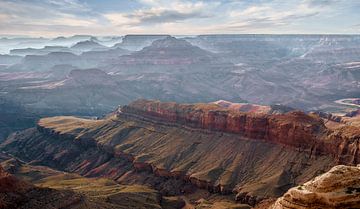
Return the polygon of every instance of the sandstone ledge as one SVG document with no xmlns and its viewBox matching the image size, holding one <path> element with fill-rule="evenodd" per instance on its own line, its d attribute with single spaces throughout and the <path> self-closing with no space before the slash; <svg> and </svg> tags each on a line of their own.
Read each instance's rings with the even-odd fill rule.
<svg viewBox="0 0 360 209">
<path fill-rule="evenodd" d="M 291 189 L 282 197 L 278 199 L 271 209 L 281 209 L 285 208 L 298 209 L 320 209 L 351 208 L 358 208 L 360 205 L 360 167 L 339 165 L 334 167 L 326 173 L 302 185 Z"/>
</svg>

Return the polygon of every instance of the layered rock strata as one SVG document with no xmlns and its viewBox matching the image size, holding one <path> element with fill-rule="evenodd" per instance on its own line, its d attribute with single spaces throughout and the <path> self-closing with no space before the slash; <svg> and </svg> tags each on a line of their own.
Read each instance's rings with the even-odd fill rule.
<svg viewBox="0 0 360 209">
<path fill-rule="evenodd" d="M 346 126 L 335 130 L 331 130 L 326 127 L 323 120 L 315 114 L 307 114 L 300 111 L 294 111 L 283 114 L 265 114 L 261 111 L 243 112 L 232 109 L 225 108 L 216 104 L 188 104 L 164 103 L 156 101 L 142 100 L 138 100 L 123 108 L 119 111 L 118 115 L 130 115 L 141 118 L 173 124 L 178 124 L 193 128 L 205 129 L 213 131 L 225 132 L 239 134 L 245 137 L 253 139 L 259 139 L 300 149 L 310 151 L 310 154 L 331 154 L 337 159 L 339 163 L 352 164 L 356 164 L 360 162 L 360 156 L 359 152 L 360 148 L 360 129 L 356 127 Z"/>
<path fill-rule="evenodd" d="M 237 200 L 253 205 L 263 198 L 280 196 L 292 186 L 303 183 L 323 172 L 340 162 L 354 165 L 359 159 L 358 148 L 359 130 L 347 125 L 333 130 L 326 127 L 321 119 L 317 116 L 296 111 L 283 114 L 267 114 L 256 112 L 241 112 L 237 110 L 222 107 L 216 104 L 191 104 L 162 103 L 154 101 L 140 100 L 121 108 L 113 115 L 101 120 L 91 120 L 72 117 L 64 117 L 44 118 L 39 121 L 37 129 L 31 129 L 14 135 L 2 144 L 2 150 L 17 156 L 24 160 L 52 166 L 67 171 L 80 173 L 85 176 L 105 176 L 126 183 L 135 183 L 141 178 L 141 182 L 155 186 L 162 186 L 158 189 L 174 194 L 186 193 L 188 184 L 211 191 L 226 194 L 235 193 Z"/>
<path fill-rule="evenodd" d="M 304 184 L 291 189 L 279 199 L 276 202 L 270 209 L 325 209 L 348 208 L 359 208 L 360 204 L 360 167 L 339 165 L 334 167 L 329 171 Z"/>
</svg>

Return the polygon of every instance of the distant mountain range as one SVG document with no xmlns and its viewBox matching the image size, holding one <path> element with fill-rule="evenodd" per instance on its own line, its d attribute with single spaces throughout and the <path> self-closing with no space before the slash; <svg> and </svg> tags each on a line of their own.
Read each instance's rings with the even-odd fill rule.
<svg viewBox="0 0 360 209">
<path fill-rule="evenodd" d="M 356 52 L 360 36 L 322 35 L 207 35 L 177 38 L 166 35 L 128 35 L 124 37 L 100 37 L 84 36 L 62 37 L 54 39 L 19 39 L 17 43 L 28 47 L 25 43 L 42 41 L 55 44 L 63 42 L 68 45 L 48 45 L 42 48 L 17 50 L 24 57 L 12 55 L 0 55 L 0 79 L 2 80 L 0 97 L 11 103 L 15 103 L 24 109 L 42 115 L 65 114 L 95 115 L 99 116 L 111 110 L 118 105 L 123 105 L 138 98 L 157 99 L 164 101 L 189 102 L 211 102 L 219 100 L 226 100 L 234 102 L 247 102 L 268 105 L 278 104 L 305 110 L 338 111 L 345 111 L 345 107 L 332 102 L 339 99 L 359 97 L 360 80 Z M 0 41 L 14 44 L 17 39 L 1 39 Z M 81 73 L 81 78 L 74 78 L 73 70 Z M 12 72 L 14 79 L 10 80 Z M 25 55 L 28 53 L 37 55 Z"/>
</svg>

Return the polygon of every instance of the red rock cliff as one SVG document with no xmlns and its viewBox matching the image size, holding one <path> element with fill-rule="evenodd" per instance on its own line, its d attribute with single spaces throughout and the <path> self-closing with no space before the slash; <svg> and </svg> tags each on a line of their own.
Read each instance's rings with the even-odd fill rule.
<svg viewBox="0 0 360 209">
<path fill-rule="evenodd" d="M 121 108 L 120 115 L 131 115 L 142 118 L 167 123 L 183 125 L 189 127 L 239 134 L 252 139 L 258 139 L 281 144 L 309 151 L 310 155 L 325 154 L 332 154 L 336 156 L 341 163 L 355 164 L 360 162 L 359 155 L 359 141 L 360 131 L 355 129 L 351 132 L 338 130 L 334 131 L 328 129 L 324 124 L 323 120 L 314 114 L 306 114 L 300 111 L 295 111 L 283 114 L 248 113 L 222 107 L 216 104 L 189 104 L 165 103 L 157 101 L 139 100 Z"/>
</svg>

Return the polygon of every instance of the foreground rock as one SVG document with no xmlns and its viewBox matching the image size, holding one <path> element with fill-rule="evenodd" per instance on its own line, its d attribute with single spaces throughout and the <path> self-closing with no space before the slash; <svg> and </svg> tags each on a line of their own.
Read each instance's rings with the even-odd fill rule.
<svg viewBox="0 0 360 209">
<path fill-rule="evenodd" d="M 302 185 L 291 189 L 282 197 L 278 199 L 271 209 L 324 209 L 347 208 L 359 208 L 360 204 L 360 167 L 338 165 L 334 167 L 328 172 Z"/>
</svg>

